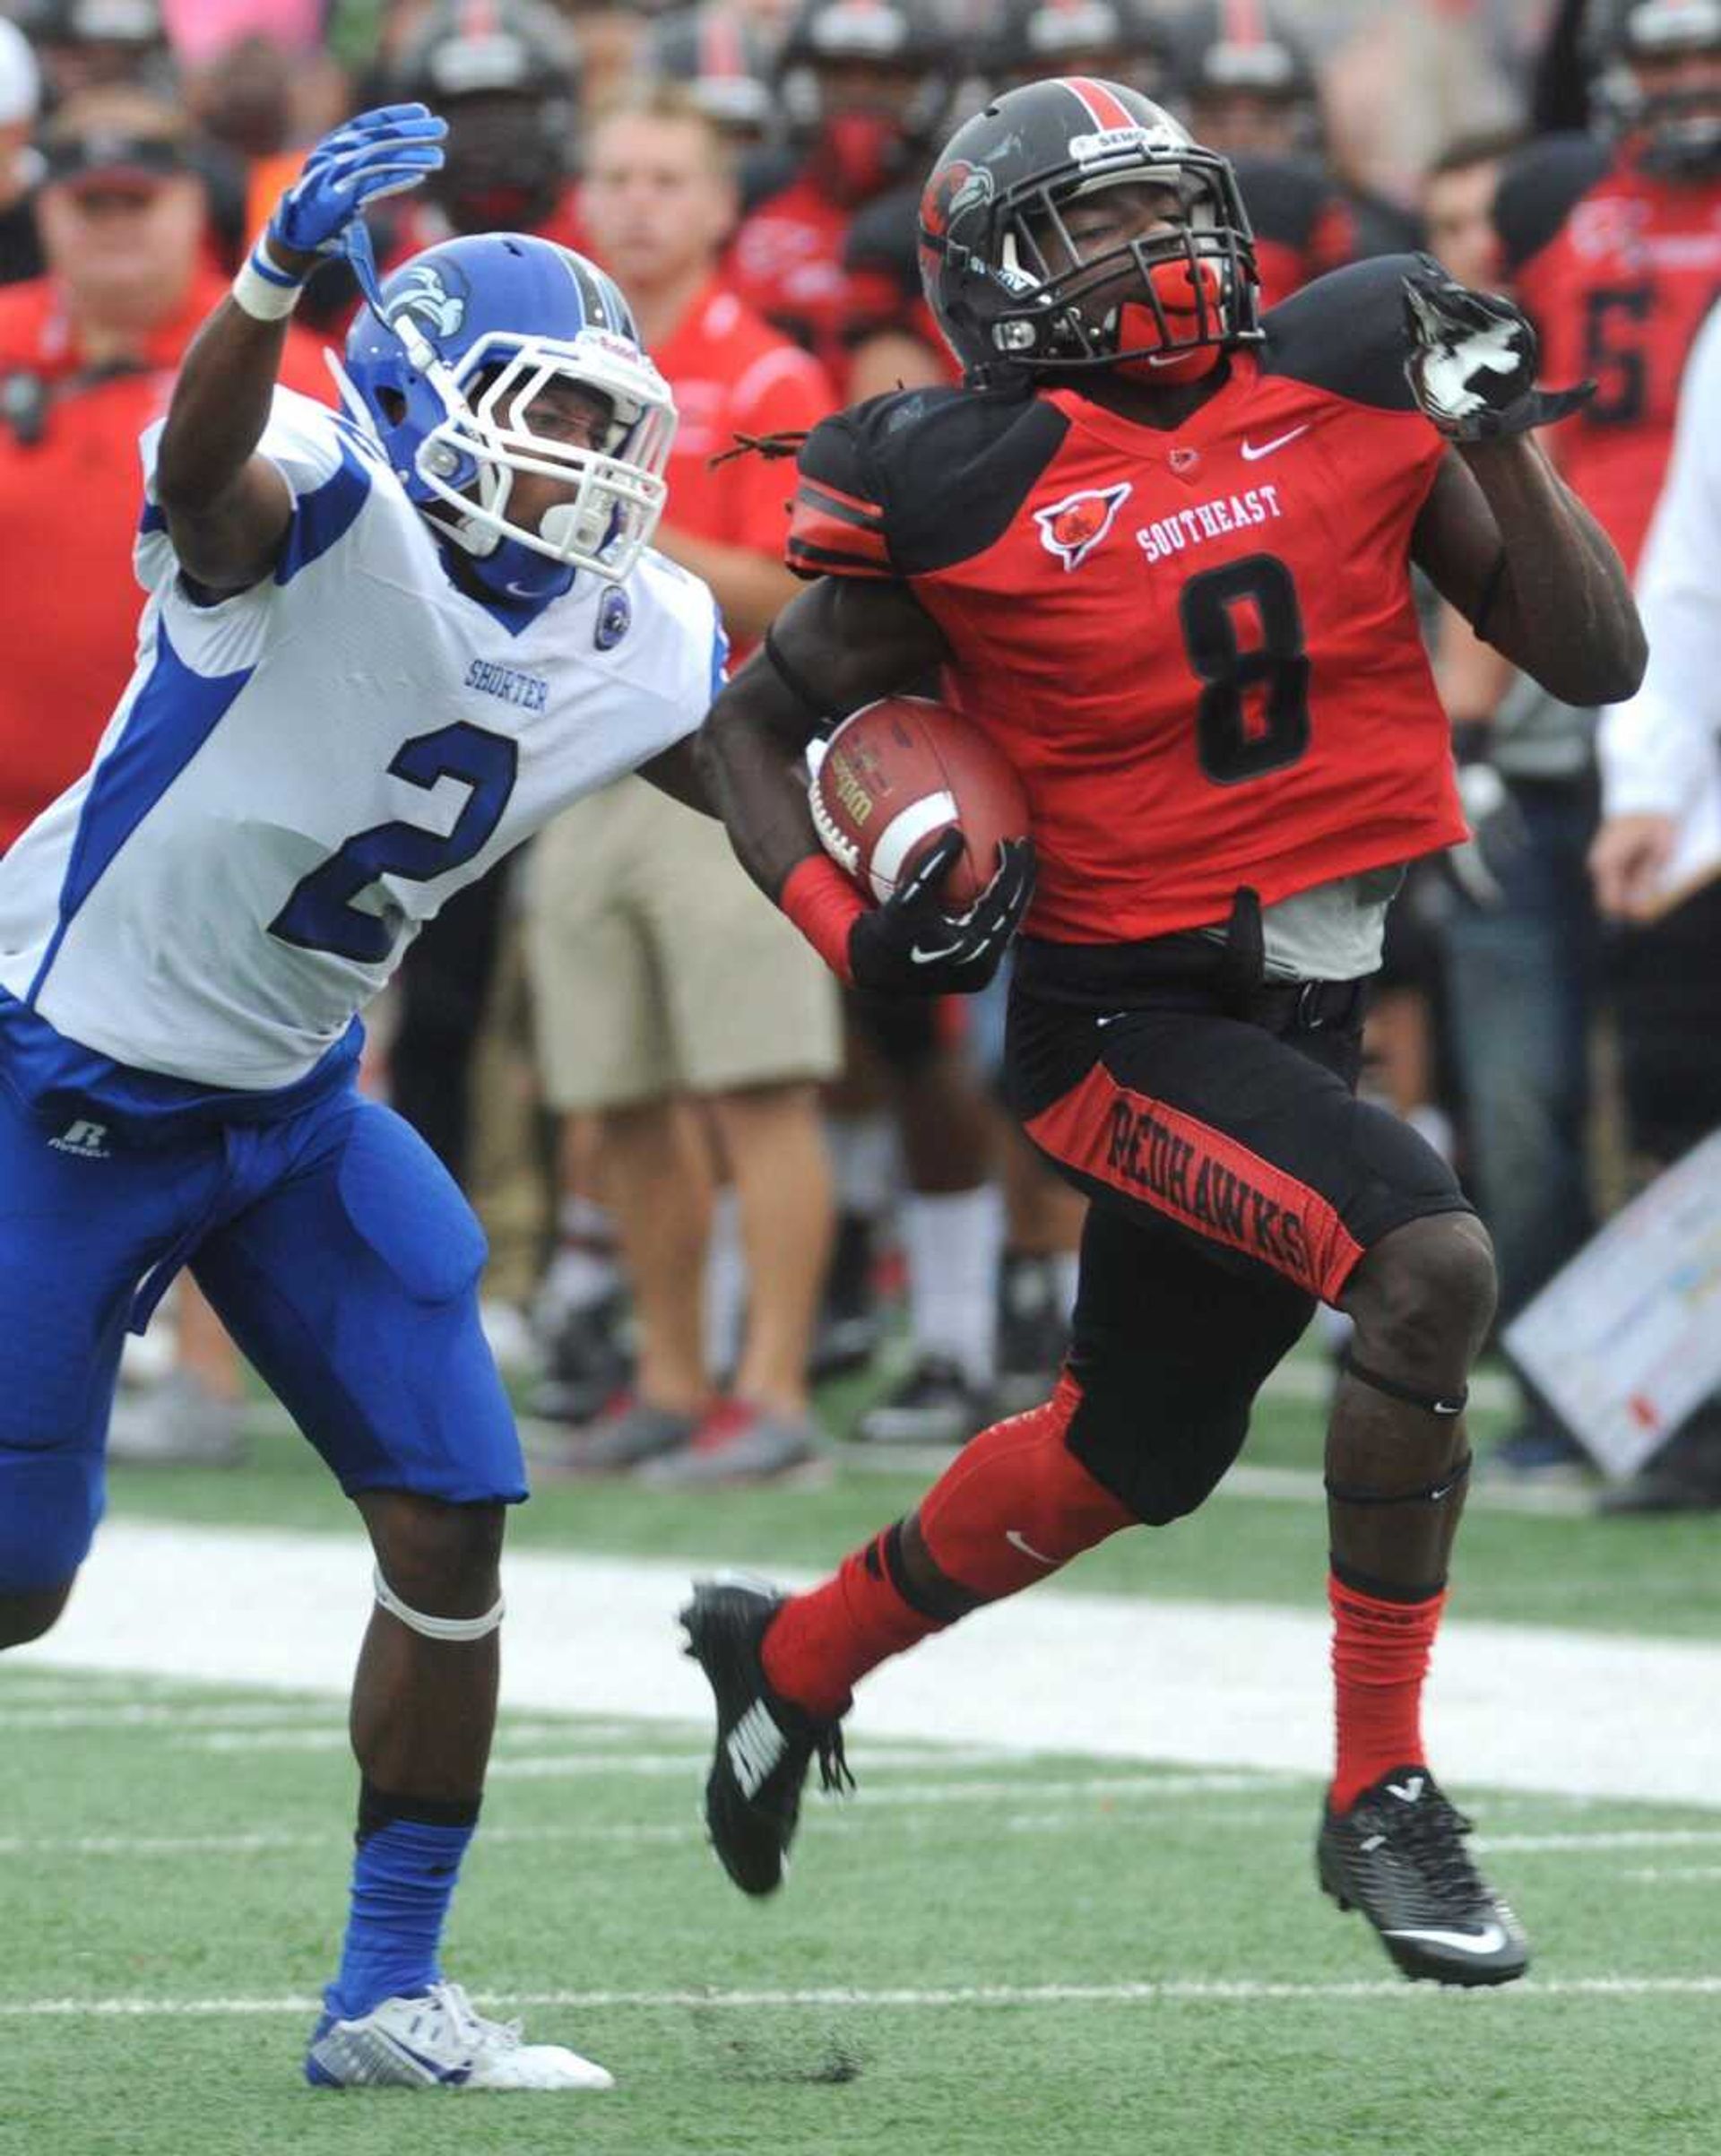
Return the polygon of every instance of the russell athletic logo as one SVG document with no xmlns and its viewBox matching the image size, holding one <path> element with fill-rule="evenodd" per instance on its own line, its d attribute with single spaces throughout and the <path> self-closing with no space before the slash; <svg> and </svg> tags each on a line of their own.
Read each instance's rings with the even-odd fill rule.
<svg viewBox="0 0 1721 2156">
<path fill-rule="evenodd" d="M 1045 550 L 1061 560 L 1067 573 L 1077 569 L 1105 538 L 1133 489 L 1129 481 L 1108 488 L 1074 492 L 1051 507 L 1033 512 Z"/>
<path fill-rule="evenodd" d="M 111 1157 L 108 1143 L 108 1127 L 93 1121 L 75 1121 L 62 1133 L 48 1141 L 53 1148 L 74 1156 L 89 1159 Z"/>
</svg>

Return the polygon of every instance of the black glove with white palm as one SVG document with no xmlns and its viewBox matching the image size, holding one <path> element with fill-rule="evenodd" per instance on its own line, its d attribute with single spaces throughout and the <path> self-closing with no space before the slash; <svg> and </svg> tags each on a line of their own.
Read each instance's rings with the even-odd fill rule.
<svg viewBox="0 0 1721 2156">
<path fill-rule="evenodd" d="M 959 830 L 947 831 L 886 902 L 862 913 L 852 924 L 848 947 L 849 967 L 856 987 L 888 993 L 922 995 L 974 992 L 990 983 L 1032 897 L 1035 869 L 1033 841 L 1024 838 L 1000 843 L 999 867 L 975 903 L 959 917 L 947 913 L 939 900 L 940 888 L 963 853 L 964 841 Z"/>
<path fill-rule="evenodd" d="M 1423 257 L 1418 270 L 1403 280 L 1408 351 L 1405 370 L 1418 408 L 1444 436 L 1461 445 L 1506 438 L 1567 418 L 1596 394 L 1593 380 L 1563 391 L 1547 392 L 1535 388 L 1538 346 L 1535 330 L 1521 310 L 1505 298 L 1468 289 L 1451 279 L 1431 257 Z"/>
</svg>

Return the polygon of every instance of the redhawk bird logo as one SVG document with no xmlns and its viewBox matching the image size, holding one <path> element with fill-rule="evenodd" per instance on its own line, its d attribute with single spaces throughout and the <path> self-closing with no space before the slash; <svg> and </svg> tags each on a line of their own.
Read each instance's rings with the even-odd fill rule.
<svg viewBox="0 0 1721 2156">
<path fill-rule="evenodd" d="M 1085 489 L 1070 494 L 1052 506 L 1033 512 L 1045 550 L 1060 558 L 1067 573 L 1079 567 L 1105 537 L 1133 489 L 1129 481 L 1104 489 Z"/>
</svg>

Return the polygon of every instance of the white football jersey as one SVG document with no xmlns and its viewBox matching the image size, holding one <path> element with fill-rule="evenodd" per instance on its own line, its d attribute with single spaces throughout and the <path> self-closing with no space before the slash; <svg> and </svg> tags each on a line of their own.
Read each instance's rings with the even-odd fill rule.
<svg viewBox="0 0 1721 2156">
<path fill-rule="evenodd" d="M 285 474 L 296 505 L 278 568 L 249 590 L 203 605 L 186 589 L 160 511 L 145 507 L 135 558 L 146 592 L 136 668 L 84 777 L 40 816 L 0 863 L 0 985 L 68 1038 L 138 1069 L 238 1089 L 275 1089 L 302 1078 L 389 977 L 420 924 L 569 801 L 627 773 L 698 727 L 720 677 L 724 647 L 713 596 L 702 582 L 650 552 L 621 586 L 581 575 L 569 593 L 532 613 L 488 606 L 454 585 L 427 523 L 359 428 L 308 399 L 279 389 L 261 449 Z M 143 440 L 145 474 L 152 472 L 159 428 Z"/>
</svg>

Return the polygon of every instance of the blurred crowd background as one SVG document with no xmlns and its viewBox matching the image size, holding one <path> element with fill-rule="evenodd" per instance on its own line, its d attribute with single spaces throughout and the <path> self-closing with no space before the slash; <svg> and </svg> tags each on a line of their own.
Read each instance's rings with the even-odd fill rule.
<svg viewBox="0 0 1721 2156">
<path fill-rule="evenodd" d="M 1669 460 L 1683 360 L 1721 281 L 1721 0 L 712 0 L 693 8 L 539 0 L 10 0 L 0 39 L 0 851 L 85 766 L 130 668 L 139 598 L 129 570 L 140 429 L 163 409 L 177 358 L 316 136 L 361 106 L 421 98 L 450 122 L 445 169 L 372 221 L 385 265 L 452 232 L 531 229 L 592 254 L 625 288 L 682 414 L 662 547 L 713 584 L 741 655 L 795 589 L 781 561 L 789 466 L 755 455 L 713 463 L 737 439 L 803 429 L 844 402 L 953 375 L 917 290 L 913 210 L 937 145 L 989 90 L 1050 74 L 1096 74 L 1145 89 L 1239 163 L 1268 302 L 1358 255 L 1427 246 L 1464 281 L 1518 292 L 1541 328 L 1549 378 L 1598 377 L 1596 403 L 1550 446 L 1635 567 Z M 493 1244 L 487 1308 L 497 1351 L 529 1395 L 541 1473 L 634 1472 L 668 1487 L 796 1471 L 826 1440 L 949 1444 L 1048 1390 L 1073 1293 L 1083 1204 L 1042 1169 L 995 1105 L 1002 1002 L 917 1008 L 846 998 L 735 866 L 718 829 L 632 780 L 589 801 L 432 924 L 372 1022 L 372 1076 L 474 1197 Z M 1642 778 L 1629 727 L 1609 755 L 1606 716 L 1555 705 L 1430 602 L 1426 625 L 1477 838 L 1408 878 L 1370 1025 L 1370 1086 L 1457 1160 L 1498 1242 L 1509 1320 L 1644 1180 L 1721 1122 L 1717 886 L 1656 887 L 1681 803 Z M 169 1341 L 134 1357 L 114 1428 L 118 1459 L 239 1459 L 244 1373 L 187 1283 Z M 1721 1425 L 1706 1409 L 1607 1503 L 1619 1510 L 1721 1504 Z M 283 378 L 323 398 L 355 293 L 333 265 L 314 281 L 290 342 Z M 1489 1468 L 1524 1478 L 1582 1476 L 1583 1454 L 1531 1397 Z M 832 1430 L 835 1398 L 864 1403 Z"/>
</svg>

